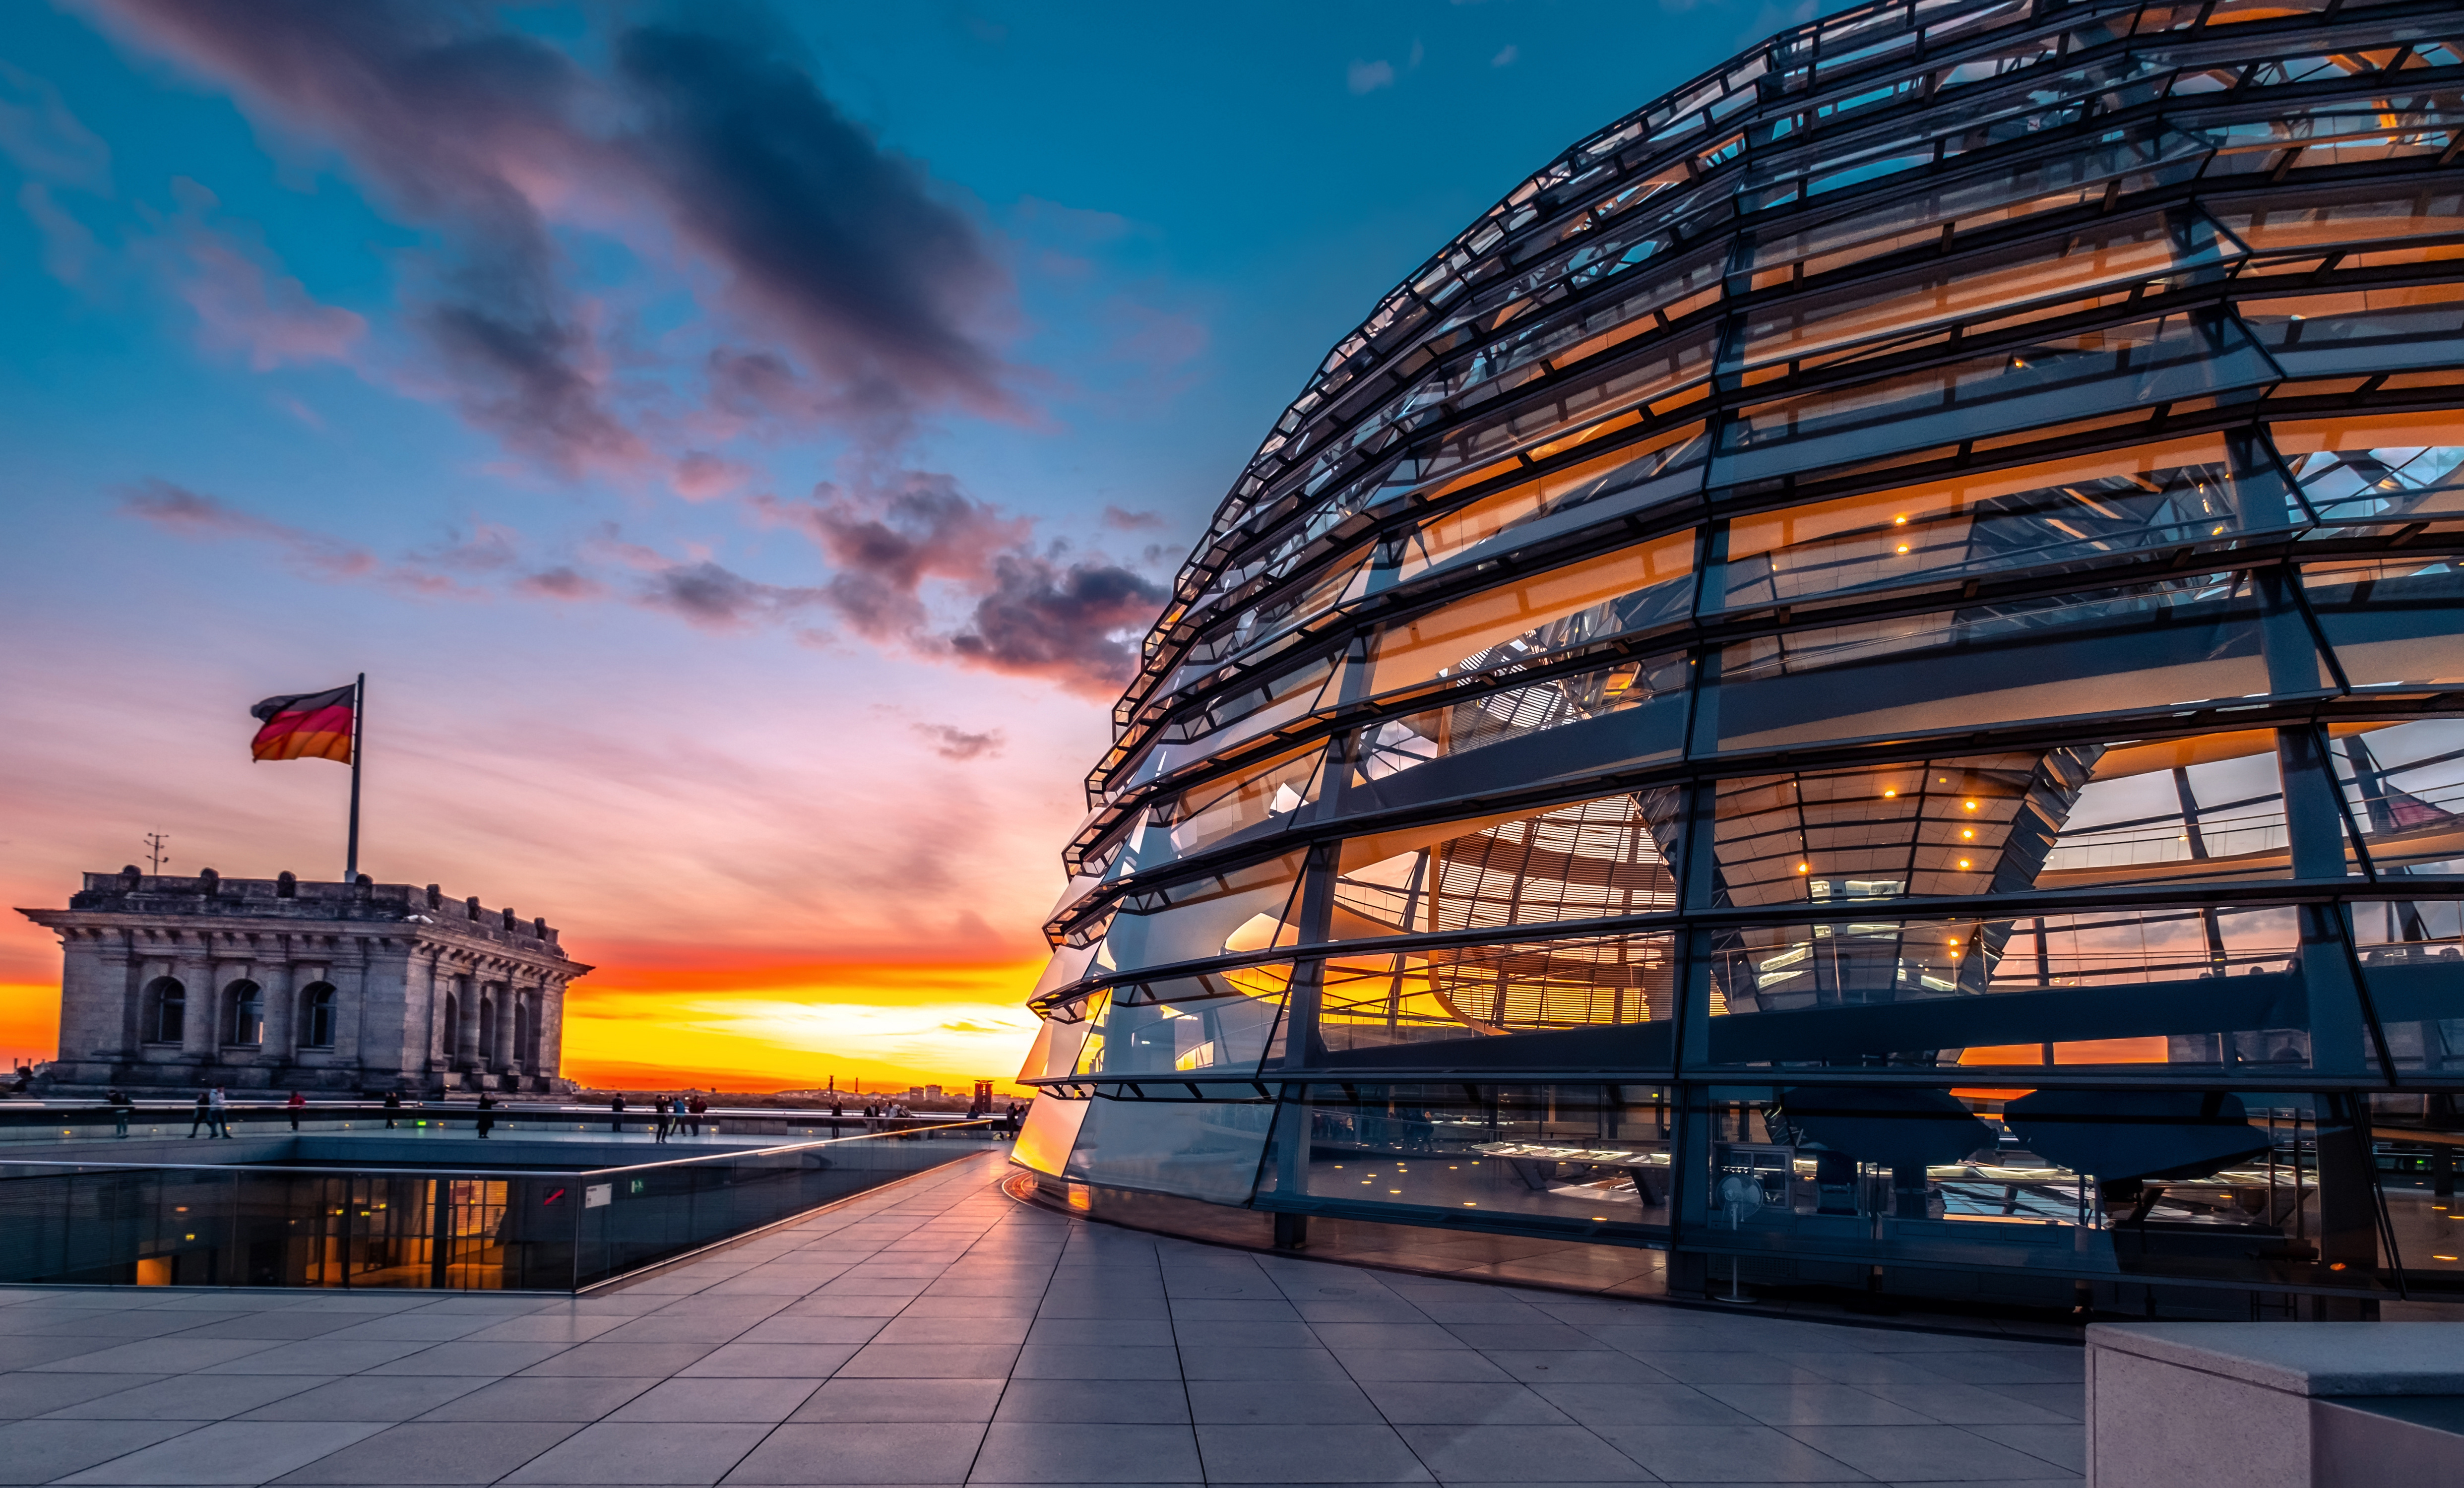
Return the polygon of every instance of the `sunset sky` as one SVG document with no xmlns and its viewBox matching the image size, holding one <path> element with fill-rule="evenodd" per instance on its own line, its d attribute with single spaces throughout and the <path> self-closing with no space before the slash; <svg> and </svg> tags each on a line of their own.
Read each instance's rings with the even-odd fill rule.
<svg viewBox="0 0 2464 1488">
<path fill-rule="evenodd" d="M 144 832 L 169 834 L 169 872 L 340 877 L 347 771 L 328 762 L 250 763 L 251 703 L 369 677 L 363 869 L 546 917 L 593 973 L 568 1008 L 565 1071 L 582 1079 L 748 1087 L 1010 1077 L 1034 1023 L 1023 1007 L 1111 699 L 1189 540 L 1322 352 L 1434 248 L 1564 144 L 1774 29 L 1812 15 L 1811 4 L 869 5 L 380 4 L 370 0 L 27 0 L 0 27 L 0 881 L 11 906 L 59 906 L 86 871 L 141 861 Z M 0 1053 L 51 1054 L 59 958 L 50 935 L 13 914 L 0 930 Z"/>
</svg>

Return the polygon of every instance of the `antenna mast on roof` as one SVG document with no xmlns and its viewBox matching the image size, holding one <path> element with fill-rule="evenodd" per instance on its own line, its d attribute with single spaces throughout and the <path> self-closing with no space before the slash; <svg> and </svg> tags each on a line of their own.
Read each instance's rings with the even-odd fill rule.
<svg viewBox="0 0 2464 1488">
<path fill-rule="evenodd" d="M 165 850 L 168 840 L 168 835 L 158 831 L 146 833 L 143 840 L 146 846 L 150 872 L 159 876 L 163 864 L 168 859 Z"/>
</svg>

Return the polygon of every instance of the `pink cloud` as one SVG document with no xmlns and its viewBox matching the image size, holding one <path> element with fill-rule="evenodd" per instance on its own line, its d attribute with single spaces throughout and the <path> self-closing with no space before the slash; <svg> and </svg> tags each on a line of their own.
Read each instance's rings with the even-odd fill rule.
<svg viewBox="0 0 2464 1488">
<path fill-rule="evenodd" d="M 211 191 L 182 177 L 172 184 L 182 208 L 171 224 L 168 238 L 173 253 L 172 285 L 198 317 L 202 340 L 211 349 L 244 354 L 253 368 L 260 372 L 290 364 L 348 361 L 367 331 L 366 319 L 352 311 L 315 300 L 299 281 L 269 264 L 270 254 L 219 229 L 209 220 L 218 203 Z"/>
</svg>

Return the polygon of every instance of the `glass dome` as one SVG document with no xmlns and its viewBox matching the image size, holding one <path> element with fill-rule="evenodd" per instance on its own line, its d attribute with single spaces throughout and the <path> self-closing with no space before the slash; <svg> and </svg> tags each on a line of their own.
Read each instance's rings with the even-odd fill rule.
<svg viewBox="0 0 2464 1488">
<path fill-rule="evenodd" d="M 1189 1199 L 1306 1244 L 1306 1215 L 1666 1250 L 1670 1289 L 1745 1281 L 2248 1316 L 2261 1295 L 2329 1316 L 2464 1283 L 2448 1234 L 2453 1090 L 2464 1085 L 2464 16 L 2446 4 L 1898 2 L 1790 30 L 1571 147 L 1446 245 L 1334 347 L 1256 452 L 1181 571 L 1095 770 L 1034 1005 L 1046 1019 L 1023 1078 L 1044 1087 L 1019 1155 L 1060 1193 Z"/>
</svg>

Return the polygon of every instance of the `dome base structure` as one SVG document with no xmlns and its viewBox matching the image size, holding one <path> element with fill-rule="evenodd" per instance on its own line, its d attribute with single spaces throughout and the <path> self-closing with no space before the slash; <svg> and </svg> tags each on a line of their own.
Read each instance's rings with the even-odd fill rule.
<svg viewBox="0 0 2464 1488">
<path fill-rule="evenodd" d="M 1152 1194 L 1289 1236 L 1310 1216 L 1662 1252 L 1672 1293 L 1784 1284 L 2165 1316 L 2374 1316 L 2381 1300 L 2464 1300 L 2455 1172 L 2464 1055 L 2464 14 L 2447 4 L 1900 2 L 1790 30 L 1570 148 L 1443 248 L 1333 349 L 1233 486 L 1147 641 L 1066 864 L 1025 1080 L 1043 1088 L 1018 1155 L 1063 1197 Z"/>
</svg>

